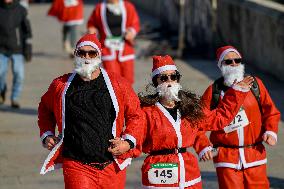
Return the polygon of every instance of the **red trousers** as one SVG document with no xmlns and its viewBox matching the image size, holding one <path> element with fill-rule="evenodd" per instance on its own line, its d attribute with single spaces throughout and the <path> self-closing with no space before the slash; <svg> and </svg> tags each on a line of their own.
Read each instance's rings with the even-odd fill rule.
<svg viewBox="0 0 284 189">
<path fill-rule="evenodd" d="M 126 79 L 126 80 L 130 82 L 131 85 L 133 85 L 134 81 L 134 60 L 124 61 L 126 62 L 119 62 L 118 60 L 114 60 L 112 61 L 103 61 L 103 65 L 106 70 L 106 71 L 116 73 L 119 75 L 120 75 Z"/>
<path fill-rule="evenodd" d="M 219 185 L 219 189 L 269 189 L 269 183 L 266 172 L 266 164 L 258 166 L 240 170 L 233 169 L 231 168 L 219 167 L 215 170 L 217 170 L 218 181 Z"/>
<path fill-rule="evenodd" d="M 125 189 L 126 173 L 126 169 L 121 171 L 118 167 L 114 162 L 110 164 L 102 170 L 97 169 L 88 165 L 85 165 L 77 161 L 69 159 L 64 159 L 63 164 L 63 172 L 65 185 L 65 189 L 111 189 Z"/>
</svg>

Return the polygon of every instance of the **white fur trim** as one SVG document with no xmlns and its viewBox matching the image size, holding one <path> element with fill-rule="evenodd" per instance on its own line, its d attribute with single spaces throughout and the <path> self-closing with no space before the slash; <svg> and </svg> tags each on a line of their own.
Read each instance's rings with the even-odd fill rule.
<svg viewBox="0 0 284 189">
<path fill-rule="evenodd" d="M 62 96 L 62 138 L 60 140 L 51 151 L 45 160 L 45 161 L 41 169 L 40 174 L 46 174 L 48 172 L 53 170 L 57 168 L 60 168 L 60 165 L 55 165 L 48 168 L 46 167 L 50 160 L 54 155 L 61 145 L 62 145 L 64 136 L 65 122 L 65 95 L 67 90 L 71 83 L 71 82 L 76 74 L 75 71 L 68 79 L 67 83 L 64 89 Z"/>
<path fill-rule="evenodd" d="M 80 43 L 76 46 L 76 49 L 78 49 L 83 46 L 91 46 L 96 49 L 99 53 L 99 56 L 101 56 L 101 50 L 99 48 L 94 42 L 90 41 L 84 41 Z"/>
<path fill-rule="evenodd" d="M 134 146 L 135 147 L 136 147 L 136 143 L 137 145 L 135 137 L 133 137 L 133 136 L 129 134 L 126 134 L 122 136 L 123 139 L 127 139 L 133 142 Z"/>
<path fill-rule="evenodd" d="M 237 50 L 233 48 L 228 48 L 230 49 L 225 49 L 227 50 L 223 51 L 219 58 L 218 63 L 218 67 L 220 68 L 221 67 L 221 63 L 226 55 L 230 52 L 234 52 L 240 56 L 241 58 L 242 56 L 240 54 Z"/>
<path fill-rule="evenodd" d="M 212 146 L 208 146 L 206 147 L 200 152 L 198 156 L 199 158 L 200 160 L 204 154 L 208 151 L 211 151 L 212 150 Z"/>
<path fill-rule="evenodd" d="M 73 20 L 65 22 L 63 22 L 65 26 L 66 25 L 67 26 L 80 25 L 84 23 L 84 20 L 82 19 L 78 19 L 80 20 Z"/>
<path fill-rule="evenodd" d="M 45 131 L 47 132 L 43 133 L 41 137 L 40 136 L 42 143 L 44 139 L 48 136 L 54 136 L 54 133 L 50 131 Z"/>
<path fill-rule="evenodd" d="M 161 73 L 162 72 L 169 70 L 177 70 L 177 67 L 174 65 L 167 65 L 160 67 L 156 69 L 152 72 L 152 78 L 156 75 Z"/>
<path fill-rule="evenodd" d="M 233 87 L 232 88 L 237 91 L 245 92 L 249 92 L 250 90 L 251 89 L 246 89 L 241 87 L 236 84 L 231 86 Z"/>
<path fill-rule="evenodd" d="M 265 133 L 263 135 L 267 134 L 270 135 L 275 138 L 275 139 L 277 143 L 277 134 L 275 132 L 271 131 L 265 131 Z"/>
<path fill-rule="evenodd" d="M 184 187 L 188 187 L 196 184 L 200 182 L 201 182 L 201 176 L 197 178 L 186 182 Z"/>
<path fill-rule="evenodd" d="M 127 166 L 131 164 L 132 158 L 128 158 L 125 160 L 120 164 L 117 159 L 118 158 L 114 157 L 115 162 L 116 162 L 120 169 L 121 170 L 125 169 Z"/>
</svg>

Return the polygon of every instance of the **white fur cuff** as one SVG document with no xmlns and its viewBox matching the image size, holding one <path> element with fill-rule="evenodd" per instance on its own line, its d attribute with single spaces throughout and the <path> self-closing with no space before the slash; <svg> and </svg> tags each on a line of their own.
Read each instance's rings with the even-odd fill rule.
<svg viewBox="0 0 284 189">
<path fill-rule="evenodd" d="M 200 152 L 198 156 L 199 158 L 200 160 L 204 154 L 208 151 L 211 151 L 212 150 L 212 146 L 207 146 L 209 147 L 206 147 Z"/>
<path fill-rule="evenodd" d="M 249 89 L 243 88 L 239 86 L 236 84 L 231 86 L 233 87 L 232 88 L 237 91 L 245 92 L 249 92 L 251 90 Z"/>
<path fill-rule="evenodd" d="M 277 134 L 275 132 L 271 131 L 267 131 L 262 135 L 267 135 L 265 134 L 270 135 L 275 138 L 275 139 L 277 143 Z"/>
</svg>

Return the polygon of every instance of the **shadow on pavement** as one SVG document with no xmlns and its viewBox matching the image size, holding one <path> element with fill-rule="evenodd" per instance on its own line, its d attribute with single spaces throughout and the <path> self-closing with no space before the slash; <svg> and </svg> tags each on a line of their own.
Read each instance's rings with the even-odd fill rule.
<svg viewBox="0 0 284 189">
<path fill-rule="evenodd" d="M 15 113 L 16 114 L 28 115 L 32 116 L 37 115 L 38 111 L 37 113 L 37 109 L 31 108 L 21 107 L 23 108 L 18 109 L 12 108 L 9 106 L 5 105 L 1 105 L 0 108 L 0 113 L 3 112 Z"/>
</svg>

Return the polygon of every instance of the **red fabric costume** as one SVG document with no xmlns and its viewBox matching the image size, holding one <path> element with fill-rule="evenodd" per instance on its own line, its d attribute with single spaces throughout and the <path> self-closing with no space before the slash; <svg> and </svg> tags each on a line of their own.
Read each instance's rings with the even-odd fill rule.
<svg viewBox="0 0 284 189">
<path fill-rule="evenodd" d="M 218 155 L 214 159 L 214 164 L 217 169 L 217 171 L 219 182 L 219 188 L 252 188 L 269 188 L 268 178 L 267 180 L 265 165 L 267 161 L 266 157 L 266 153 L 264 145 L 260 144 L 252 147 L 238 148 L 232 148 L 218 147 Z M 275 106 L 267 90 L 262 82 L 259 78 L 256 78 L 260 91 L 260 103 L 263 113 L 262 115 L 257 101 L 251 90 L 246 97 L 242 107 L 244 109 L 249 122 L 247 126 L 243 127 L 231 132 L 227 133 L 224 130 L 211 132 L 210 141 L 214 144 L 219 144 L 235 146 L 242 146 L 257 143 L 263 141 L 262 137 L 264 133 L 270 134 L 277 139 L 278 125 L 280 118 L 280 113 Z M 206 90 L 202 98 L 207 108 L 209 108 L 212 101 L 212 84 Z M 234 48 L 230 46 L 224 49 L 230 52 L 230 48 Z M 247 183 L 244 186 L 243 183 Z M 221 94 L 220 98 L 222 98 Z"/>
<path fill-rule="evenodd" d="M 44 174 L 57 168 L 61 168 L 62 160 L 62 143 L 63 143 L 65 123 L 64 119 L 65 105 L 64 107 L 65 99 L 65 93 L 76 73 L 64 75 L 54 80 L 46 93 L 42 96 L 38 111 L 39 112 L 38 119 L 38 123 L 40 130 L 40 135 L 42 139 L 51 134 L 54 135 L 55 131 L 55 127 L 57 124 L 59 133 L 62 134 L 62 138 L 58 144 L 52 150 L 45 161 L 40 174 Z M 139 100 L 130 85 L 123 79 L 113 74 L 109 74 L 101 68 L 101 71 L 110 93 L 116 113 L 116 118 L 113 124 L 112 133 L 114 137 L 120 137 L 123 132 L 124 120 L 125 122 L 126 128 L 125 132 L 129 134 L 123 136 L 123 138 L 131 140 L 136 146 L 136 139 L 139 134 L 135 128 L 135 127 L 140 125 L 141 112 Z M 131 159 L 122 160 L 114 158 L 117 164 L 122 171 L 126 166 L 130 164 Z"/>
<path fill-rule="evenodd" d="M 247 93 L 237 91 L 233 89 L 229 89 L 226 94 L 222 103 L 217 110 L 211 112 L 210 110 L 204 109 L 205 116 L 206 118 L 200 121 L 197 128 L 193 128 L 191 123 L 186 118 L 181 118 L 179 112 L 178 113 L 177 120 L 175 121 L 169 112 L 158 102 L 154 105 L 145 107 L 142 108 L 145 113 L 145 123 L 143 126 L 144 130 L 140 134 L 139 142 L 136 149 L 132 150 L 133 156 L 137 156 L 142 151 L 150 155 L 153 152 L 167 149 L 188 148 L 193 147 L 198 154 L 200 159 L 206 151 L 210 150 L 210 144 L 206 136 L 204 131 L 222 129 L 224 125 L 228 124 L 236 114 L 242 103 Z M 189 152 L 164 155 L 166 154 L 151 155 L 147 156 L 142 167 L 142 183 L 144 188 L 202 188 L 200 172 L 198 165 L 198 161 L 194 155 Z M 152 77 L 167 70 L 175 70 L 177 69 L 172 60 L 169 56 L 162 57 L 157 56 L 153 58 L 154 60 L 154 64 L 152 72 Z"/>
<path fill-rule="evenodd" d="M 122 41 L 122 47 L 118 50 L 116 50 L 106 47 L 105 43 L 106 39 L 112 37 L 112 34 L 109 28 L 106 17 L 106 3 L 102 2 L 97 5 L 94 10 L 88 21 L 87 28 L 94 27 L 99 31 L 100 38 L 103 48 L 102 54 L 103 64 L 106 70 L 110 72 L 114 72 L 119 74 L 126 78 L 130 83 L 134 83 L 134 64 L 135 54 L 133 45 L 128 41 Z M 140 28 L 139 18 L 134 6 L 128 1 L 120 1 L 119 5 L 122 11 L 122 21 L 121 26 L 122 34 L 124 34 L 127 29 L 131 29 L 136 35 L 139 32 Z"/>
<path fill-rule="evenodd" d="M 58 18 L 58 20 L 68 25 L 78 25 L 83 23 L 83 1 L 81 0 L 54 0 L 51 7 L 48 12 L 48 15 L 51 16 Z"/>
</svg>

